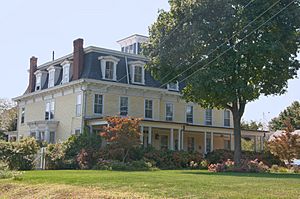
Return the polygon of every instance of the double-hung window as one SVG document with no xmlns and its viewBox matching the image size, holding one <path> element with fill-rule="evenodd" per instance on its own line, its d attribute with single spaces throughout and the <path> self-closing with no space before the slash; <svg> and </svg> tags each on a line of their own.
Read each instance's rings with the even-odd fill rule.
<svg viewBox="0 0 300 199">
<path fill-rule="evenodd" d="M 153 117 L 153 100 L 146 99 L 145 102 L 145 118 L 152 119 Z"/>
<path fill-rule="evenodd" d="M 171 103 L 166 103 L 166 121 L 173 121 L 173 104 Z"/>
<path fill-rule="evenodd" d="M 36 89 L 34 90 L 41 90 L 41 81 L 42 75 L 40 74 L 38 75 L 36 75 Z"/>
<path fill-rule="evenodd" d="M 212 125 L 212 109 L 206 109 L 205 114 L 205 124 L 208 125 Z"/>
<path fill-rule="evenodd" d="M 114 62 L 110 61 L 106 61 L 105 68 L 105 79 L 108 79 L 113 80 L 114 78 Z"/>
<path fill-rule="evenodd" d="M 228 110 L 224 110 L 224 126 L 229 127 L 230 125 L 230 111 Z"/>
<path fill-rule="evenodd" d="M 45 120 L 50 120 L 54 119 L 54 115 L 55 105 L 54 101 L 48 101 L 50 102 L 46 102 L 45 115 Z"/>
<path fill-rule="evenodd" d="M 49 88 L 54 86 L 55 72 L 55 70 L 51 70 L 49 71 L 49 75 L 48 86 Z"/>
<path fill-rule="evenodd" d="M 120 97 L 120 116 L 127 116 L 128 114 L 128 97 Z"/>
<path fill-rule="evenodd" d="M 189 123 L 193 123 L 193 106 L 190 106 L 190 105 L 186 107 L 186 122 Z"/>
<path fill-rule="evenodd" d="M 76 115 L 77 117 L 81 116 L 82 108 L 82 95 L 80 94 L 77 95 L 76 104 Z"/>
<path fill-rule="evenodd" d="M 103 95 L 99 94 L 95 94 L 94 97 L 94 113 L 97 114 L 103 114 Z"/>
<path fill-rule="evenodd" d="M 70 64 L 68 63 L 64 65 L 63 66 L 63 72 L 62 83 L 68 83 L 69 81 L 69 76 L 70 68 Z"/>
<path fill-rule="evenodd" d="M 179 85 L 178 81 L 174 83 L 169 83 L 167 86 L 167 88 L 168 90 L 177 91 L 179 90 Z"/>
<path fill-rule="evenodd" d="M 137 83 L 142 83 L 143 74 L 143 70 L 142 66 L 136 66 L 138 65 L 134 66 L 134 82 Z"/>
</svg>

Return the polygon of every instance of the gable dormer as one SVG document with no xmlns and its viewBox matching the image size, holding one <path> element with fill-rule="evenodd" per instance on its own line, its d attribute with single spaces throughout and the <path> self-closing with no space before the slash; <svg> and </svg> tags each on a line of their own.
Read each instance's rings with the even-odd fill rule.
<svg viewBox="0 0 300 199">
<path fill-rule="evenodd" d="M 47 71 L 45 71 L 37 70 L 34 74 L 36 78 L 35 88 L 35 92 L 36 91 L 42 90 L 43 85 L 46 83 L 47 77 L 47 73 L 48 75 Z"/>
<path fill-rule="evenodd" d="M 124 52 L 134 54 L 141 54 L 141 49 L 142 51 L 141 44 L 148 41 L 148 37 L 141 35 L 136 34 L 134 35 L 133 35 L 124 39 L 117 41 L 120 45 L 121 47 L 121 51 Z"/>
<path fill-rule="evenodd" d="M 145 84 L 145 69 L 144 67 L 146 63 L 142 61 L 130 61 L 129 63 L 128 61 L 129 68 L 130 66 L 130 70 L 131 82 L 134 84 Z"/>
<path fill-rule="evenodd" d="M 51 67 L 47 68 L 49 74 L 48 78 L 49 76 L 48 81 L 48 88 L 53 87 L 54 87 L 59 78 L 60 73 L 61 69 L 61 67 L 57 66 L 49 66 Z"/>
</svg>

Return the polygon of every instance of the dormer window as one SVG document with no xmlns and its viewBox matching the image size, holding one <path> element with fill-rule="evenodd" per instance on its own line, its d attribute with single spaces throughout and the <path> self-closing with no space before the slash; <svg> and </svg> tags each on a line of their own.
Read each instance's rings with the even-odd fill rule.
<svg viewBox="0 0 300 199">
<path fill-rule="evenodd" d="M 61 63 L 63 71 L 62 78 L 62 84 L 67 83 L 70 81 L 70 70 L 71 62 L 66 60 L 67 61 L 65 61 L 62 63 Z"/>
<path fill-rule="evenodd" d="M 170 83 L 167 85 L 167 89 L 173 91 L 178 91 L 179 89 L 179 84 L 177 80 L 175 83 Z"/>
<path fill-rule="evenodd" d="M 101 62 L 101 67 L 102 77 L 103 79 L 116 81 L 117 79 L 117 65 L 120 60 L 120 59 L 117 58 L 112 56 L 102 56 L 98 58 Z"/>
<path fill-rule="evenodd" d="M 49 70 L 49 75 L 48 86 L 49 88 L 54 86 L 54 80 L 55 72 L 56 71 L 52 70 L 50 72 Z"/>
<path fill-rule="evenodd" d="M 48 72 L 44 71 L 37 70 L 34 74 L 36 77 L 35 91 L 37 91 L 42 90 L 42 86 L 45 84 L 47 77 L 47 73 Z"/>
<path fill-rule="evenodd" d="M 145 63 L 140 61 L 131 61 L 133 62 L 129 62 L 129 64 L 131 67 L 131 77 L 132 83 L 139 84 L 145 84 L 145 72 L 144 67 Z"/>
<path fill-rule="evenodd" d="M 49 73 L 48 84 L 48 88 L 54 87 L 56 82 L 57 82 L 61 68 L 62 67 L 55 66 L 51 66 L 47 69 Z"/>
<path fill-rule="evenodd" d="M 34 90 L 41 90 L 41 80 L 42 74 L 38 74 L 37 76 L 36 74 L 36 89 Z"/>
</svg>

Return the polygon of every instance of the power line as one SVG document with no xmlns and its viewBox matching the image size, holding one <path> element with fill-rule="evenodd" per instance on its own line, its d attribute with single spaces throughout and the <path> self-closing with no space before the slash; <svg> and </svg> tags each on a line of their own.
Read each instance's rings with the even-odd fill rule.
<svg viewBox="0 0 300 199">
<path fill-rule="evenodd" d="M 171 33 L 159 44 L 162 45 L 161 43 L 163 43 L 171 36 L 174 31 L 175 30 L 178 28 L 180 23 L 171 31 Z M 243 9 L 245 9 L 249 6 L 250 6 L 253 1 L 254 3 L 254 0 L 250 0 L 244 7 Z M 168 77 L 169 75 L 173 73 L 173 71 L 170 71 L 167 75 L 163 77 L 161 81 L 162 81 Z M 184 63 L 182 62 L 180 63 L 174 67 L 176 68 L 182 65 Z M 216 31 L 212 36 L 215 34 L 221 30 L 222 29 L 220 29 Z M 180 22 L 184 22 L 185 19 L 187 19 L 187 15 L 186 17 Z M 208 42 L 212 40 L 214 38 L 212 37 L 208 40 Z M 160 86 L 160 88 L 165 86 L 167 84 L 164 84 Z M 172 79 L 172 81 L 178 77 L 177 75 L 176 77 Z M 227 42 L 225 42 L 221 45 L 223 45 Z M 184 72 L 181 73 L 183 73 L 187 71 L 186 69 Z"/>
<path fill-rule="evenodd" d="M 279 11 L 266 21 L 263 23 L 257 28 L 252 31 L 234 45 L 229 48 L 215 58 L 211 61 L 206 64 L 201 68 L 198 69 L 191 74 L 186 77 L 182 80 L 179 82 L 182 82 L 189 78 L 201 70 L 206 69 L 204 68 L 210 64 L 210 63 L 214 62 L 214 61 L 222 56 L 238 44 L 254 33 L 256 31 L 259 29 L 274 18 L 288 7 L 297 0 L 294 0 L 292 1 Z M 198 62 L 194 63 L 197 64 L 197 63 Z"/>
</svg>

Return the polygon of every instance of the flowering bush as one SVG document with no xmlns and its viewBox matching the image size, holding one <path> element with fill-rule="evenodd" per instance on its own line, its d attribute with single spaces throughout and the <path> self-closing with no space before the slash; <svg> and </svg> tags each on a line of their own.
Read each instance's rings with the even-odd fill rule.
<svg viewBox="0 0 300 199">
<path fill-rule="evenodd" d="M 153 167 L 153 165 L 151 163 L 140 160 L 141 161 L 136 161 L 128 162 L 126 163 L 114 160 L 109 160 L 99 159 L 99 161 L 96 167 L 93 168 L 96 169 L 103 170 L 107 170 L 126 171 L 142 171 L 157 170 L 157 168 Z"/>
<path fill-rule="evenodd" d="M 228 160 L 223 162 L 224 163 L 211 164 L 209 165 L 208 170 L 212 172 L 253 172 L 257 173 L 260 172 L 267 172 L 269 171 L 269 167 L 262 162 L 257 160 L 243 161 L 240 167 L 236 167 L 234 166 L 234 162 L 229 159 Z"/>
</svg>

